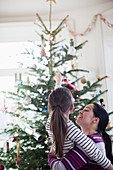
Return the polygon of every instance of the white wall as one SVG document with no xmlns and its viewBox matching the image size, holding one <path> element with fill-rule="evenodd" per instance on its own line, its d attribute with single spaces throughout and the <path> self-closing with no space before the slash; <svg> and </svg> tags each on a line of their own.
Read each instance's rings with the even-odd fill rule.
<svg viewBox="0 0 113 170">
<path fill-rule="evenodd" d="M 1 44 L 3 42 L 17 42 L 21 41 L 36 40 L 37 38 L 37 36 L 35 32 L 36 28 L 35 28 L 36 26 L 32 23 L 34 22 L 10 22 L 6 23 L 0 23 L 0 40 Z"/>
<path fill-rule="evenodd" d="M 105 75 L 104 74 L 103 61 L 102 62 L 103 56 L 101 33 L 100 20 L 99 18 L 98 20 L 95 27 L 90 33 L 83 37 L 76 37 L 76 43 L 78 44 L 86 40 L 88 40 L 88 42 L 85 46 L 83 50 L 83 54 L 85 54 L 80 58 L 79 65 L 81 67 L 85 67 L 89 66 L 90 68 L 95 69 L 97 73 L 101 76 Z M 10 41 L 10 40 L 14 41 L 18 41 L 23 40 L 21 41 L 28 40 L 37 40 L 37 36 L 35 32 L 37 28 L 33 23 L 35 22 L 35 18 L 34 16 L 30 16 L 26 18 L 22 17 L 24 18 L 15 17 L 8 20 L 12 20 L 12 23 L 1 23 L 0 26 L 0 42 Z M 90 24 L 92 19 L 94 15 L 98 13 L 102 13 L 104 16 L 105 11 L 107 11 L 113 8 L 113 2 L 109 2 L 98 6 L 90 7 L 92 8 L 79 9 L 75 11 L 62 11 L 62 13 L 59 13 L 55 14 L 54 11 L 54 7 L 53 9 L 52 20 L 56 20 L 57 21 L 62 20 L 68 13 L 69 15 L 69 20 L 73 21 L 75 27 L 73 31 L 77 33 L 81 33 L 87 28 L 88 24 Z M 44 16 L 41 16 L 43 20 L 48 20 L 48 15 Z M 111 28 L 108 28 L 108 32 L 109 30 Z"/>
<path fill-rule="evenodd" d="M 88 43 L 84 46 L 83 51 L 84 55 L 80 58 L 79 62 L 79 66 L 84 68 L 88 66 L 96 71 L 100 76 L 104 76 L 103 59 L 102 41 L 101 32 L 100 19 L 98 19 L 98 20 L 95 27 L 94 28 L 90 33 L 83 37 L 76 37 L 76 44 L 78 44 L 88 39 Z M 13 20 L 12 21 L 11 23 L 0 23 L 0 42 L 13 41 L 35 40 L 38 38 L 35 32 L 37 28 L 33 23 L 35 22 L 35 18 L 34 16 L 30 16 L 26 18 L 21 18 L 15 17 L 9 20 L 9 21 Z M 109 2 L 98 6 L 90 7 L 92 8 L 79 9 L 75 11 L 64 11 L 61 13 L 57 13 L 56 15 L 53 11 L 52 18 L 52 20 L 58 21 L 63 19 L 68 13 L 69 15 L 69 20 L 71 20 L 74 24 L 72 30 L 73 31 L 77 33 L 82 33 L 88 26 L 88 24 L 90 24 L 92 19 L 94 15 L 98 13 L 102 13 L 104 16 L 105 11 L 107 11 L 113 8 L 113 2 Z M 48 15 L 44 16 L 41 16 L 43 20 L 48 20 Z M 108 28 L 108 32 L 109 30 L 111 28 Z M 8 18 L 7 17 L 7 22 L 8 22 Z M 54 12 L 54 7 L 53 10 Z"/>
<path fill-rule="evenodd" d="M 102 22 L 98 16 L 98 19 L 95 26 L 91 32 L 86 35 L 82 37 L 77 36 L 75 42 L 78 44 L 86 40 L 88 40 L 88 42 L 84 47 L 82 51 L 83 52 L 83 56 L 80 57 L 78 65 L 79 68 L 88 68 L 92 70 L 94 70 L 96 75 L 101 77 L 106 75 L 105 69 L 104 66 L 104 55 L 103 50 L 104 52 L 103 45 L 103 37 Z M 91 22 L 93 18 L 94 15 L 99 13 L 103 14 L 104 17 L 113 24 L 113 20 L 109 20 L 107 13 L 108 12 L 112 10 L 113 10 L 113 2 L 109 2 L 111 3 L 107 3 L 97 6 L 96 6 L 89 8 L 83 9 L 79 9 L 75 11 L 62 12 L 61 14 L 57 15 L 59 14 L 54 15 L 53 18 L 58 18 L 59 16 L 60 15 L 60 18 L 64 18 L 68 13 L 70 17 L 69 18 L 73 20 L 75 25 L 75 33 L 83 33 L 88 26 Z M 107 33 L 108 32 L 111 31 L 111 28 L 107 27 L 103 22 L 103 28 L 105 25 Z M 103 84 L 103 88 L 102 90 L 106 89 L 106 85 L 104 80 L 102 83 Z M 104 98 L 106 104 L 106 97 L 105 95 L 101 96 Z"/>
<path fill-rule="evenodd" d="M 102 43 L 100 25 L 100 21 L 98 18 L 98 20 L 95 27 L 90 33 L 83 37 L 76 37 L 76 40 L 77 44 L 86 40 L 88 40 L 88 42 L 84 47 L 84 55 L 86 55 L 82 57 L 79 63 L 79 64 L 81 67 L 85 67 L 89 66 L 92 68 L 97 69 L 95 70 L 99 73 L 98 74 L 104 75 L 103 66 L 103 61 L 100 60 L 100 57 L 102 60 L 101 54 L 102 56 Z M 112 7 L 113 9 L 113 2 L 105 4 L 104 4 L 90 8 L 82 9 L 76 11 L 62 12 L 62 14 L 57 15 L 54 15 L 53 19 L 54 18 L 59 17 L 59 15 L 60 15 L 60 19 L 62 17 L 63 19 L 68 13 L 70 17 L 69 18 L 73 20 L 74 20 L 75 24 L 75 30 L 73 30 L 77 33 L 82 33 L 88 26 L 91 22 L 91 19 L 92 21 L 94 15 L 98 13 L 102 13 L 104 16 L 105 11 L 110 10 Z M 108 32 L 109 30 L 111 28 L 108 28 Z"/>
<path fill-rule="evenodd" d="M 102 24 L 99 18 L 98 18 L 97 22 L 93 30 L 85 36 L 81 37 L 76 37 L 75 39 L 76 45 L 86 40 L 88 40 L 88 42 L 84 47 L 82 51 L 83 55 L 84 56 L 79 57 L 79 60 L 78 67 L 81 68 L 94 70 L 96 75 L 101 77 L 105 75 L 104 61 L 103 46 L 103 45 Z M 37 40 L 37 36 L 35 32 L 37 28 L 34 24 L 35 18 L 34 16 L 28 16 L 30 17 L 16 18 L 17 17 L 12 18 L 12 23 L 1 23 L 0 26 L 0 42 L 11 41 L 16 41 L 33 40 Z M 107 17 L 106 12 L 111 10 L 113 7 L 113 1 L 111 2 L 110 2 L 89 8 L 79 9 L 75 11 L 62 11 L 62 13 L 54 13 L 54 9 L 53 7 L 52 20 L 58 22 L 63 19 L 66 15 L 69 15 L 69 20 L 73 22 L 73 26 L 71 26 L 72 30 L 76 33 L 82 33 L 88 26 L 93 18 L 94 15 L 100 13 L 104 15 L 107 20 Z M 41 16 L 44 21 L 48 21 L 48 15 L 44 16 Z M 107 87 L 105 87 L 105 82 L 103 80 L 103 89 Z M 109 32 L 109 27 L 105 30 Z M 103 26 L 107 27 L 104 23 Z M 9 21 L 11 20 L 10 18 Z"/>
<path fill-rule="evenodd" d="M 106 86 L 108 90 L 108 92 L 106 96 L 107 102 L 107 109 L 109 112 L 113 111 L 113 103 L 112 105 L 113 101 L 112 103 L 113 99 L 113 29 L 109 29 L 109 32 L 106 26 L 105 28 L 103 24 L 102 23 L 103 37 L 104 55 L 104 63 L 105 73 L 110 76 L 108 77 L 110 78 L 106 79 Z M 105 15 L 106 15 L 110 22 L 110 20 L 111 20 L 113 24 L 113 8 L 112 10 L 106 11 Z M 113 115 L 110 116 L 110 121 L 113 126 Z M 112 134 L 113 134 L 113 130 L 109 132 L 111 133 Z"/>
</svg>

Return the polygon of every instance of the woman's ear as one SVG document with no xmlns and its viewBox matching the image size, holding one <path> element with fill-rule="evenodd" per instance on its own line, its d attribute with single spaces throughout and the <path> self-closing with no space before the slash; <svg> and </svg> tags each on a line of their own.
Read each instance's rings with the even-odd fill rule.
<svg viewBox="0 0 113 170">
<path fill-rule="evenodd" d="M 98 117 L 94 117 L 94 118 L 93 122 L 97 124 L 98 126 L 100 119 Z"/>
<path fill-rule="evenodd" d="M 70 109 L 72 111 L 74 109 L 74 105 L 73 103 Z"/>
</svg>

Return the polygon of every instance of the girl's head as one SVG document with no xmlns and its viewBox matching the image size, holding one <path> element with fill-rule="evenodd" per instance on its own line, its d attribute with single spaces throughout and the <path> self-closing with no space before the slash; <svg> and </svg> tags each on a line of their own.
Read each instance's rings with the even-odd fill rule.
<svg viewBox="0 0 113 170">
<path fill-rule="evenodd" d="M 68 111 L 69 111 L 73 103 L 73 98 L 71 93 L 70 90 L 64 87 L 60 87 L 62 88 L 58 88 L 54 90 L 52 90 L 54 91 L 50 93 L 48 100 L 49 110 L 52 111 L 57 110 L 55 109 L 60 109 L 62 113 L 63 114 L 64 114 Z"/>
<path fill-rule="evenodd" d="M 48 108 L 49 112 L 51 112 L 52 116 L 51 114 L 50 127 L 51 131 L 52 129 L 53 135 L 53 141 L 55 145 L 55 154 L 56 154 L 60 157 L 64 156 L 63 155 L 63 153 L 64 141 L 67 128 L 66 117 L 67 113 L 68 115 L 72 109 L 73 103 L 73 98 L 71 93 L 70 90 L 64 87 L 63 87 L 55 89 L 52 93 L 50 93 L 48 100 Z"/>
</svg>

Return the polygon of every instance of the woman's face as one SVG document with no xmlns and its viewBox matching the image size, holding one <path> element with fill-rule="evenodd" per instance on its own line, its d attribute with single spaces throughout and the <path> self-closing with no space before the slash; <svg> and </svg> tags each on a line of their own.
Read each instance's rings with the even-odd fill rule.
<svg viewBox="0 0 113 170">
<path fill-rule="evenodd" d="M 76 123 L 82 128 L 83 127 L 89 127 L 90 129 L 90 125 L 91 126 L 93 121 L 95 117 L 94 116 L 93 110 L 94 106 L 94 104 L 90 104 L 86 106 L 83 110 L 79 111 L 79 115 L 77 121 L 76 119 Z"/>
</svg>

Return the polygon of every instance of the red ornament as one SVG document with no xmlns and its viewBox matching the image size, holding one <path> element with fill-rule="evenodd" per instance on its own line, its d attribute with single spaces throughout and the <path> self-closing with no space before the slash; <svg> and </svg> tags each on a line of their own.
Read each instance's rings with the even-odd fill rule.
<svg viewBox="0 0 113 170">
<path fill-rule="evenodd" d="M 4 167 L 1 163 L 2 159 L 0 157 L 0 170 L 4 170 Z"/>
<path fill-rule="evenodd" d="M 14 135 L 13 138 L 12 142 L 15 142 L 16 141 L 16 137 Z"/>
<path fill-rule="evenodd" d="M 81 91 L 79 89 L 75 88 L 75 91 Z"/>
<path fill-rule="evenodd" d="M 1 163 L 0 166 L 0 170 L 4 170 L 4 167 Z"/>
<path fill-rule="evenodd" d="M 74 86 L 67 81 L 67 79 L 65 79 L 62 81 L 67 83 L 67 86 L 68 88 L 73 90 L 74 88 L 75 90 L 75 86 Z"/>
</svg>

